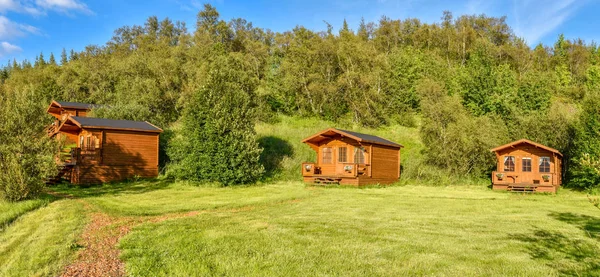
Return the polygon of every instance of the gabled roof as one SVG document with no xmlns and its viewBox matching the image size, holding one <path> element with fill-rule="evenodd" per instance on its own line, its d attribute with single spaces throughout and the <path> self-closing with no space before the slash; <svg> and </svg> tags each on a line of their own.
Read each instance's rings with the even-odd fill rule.
<svg viewBox="0 0 600 277">
<path fill-rule="evenodd" d="M 551 152 L 555 153 L 561 156 L 563 155 L 557 150 L 553 148 L 525 139 L 521 139 L 516 141 L 491 149 L 492 152 L 497 152 L 504 149 L 518 145 L 524 143 L 531 145 L 538 148 L 544 149 Z"/>
<path fill-rule="evenodd" d="M 89 110 L 93 108 L 101 106 L 101 105 L 96 104 L 80 103 L 75 102 L 57 101 L 52 101 L 52 102 L 51 106 L 53 104 L 61 108 L 67 108 L 76 109 Z"/>
<path fill-rule="evenodd" d="M 119 130 L 123 130 L 144 132 L 148 132 L 161 133 L 163 130 L 148 122 L 142 121 L 117 120 L 98 118 L 84 117 L 70 116 L 61 126 L 61 128 L 68 122 L 72 123 L 80 128 L 104 129 Z"/>
<path fill-rule="evenodd" d="M 348 137 L 360 143 L 361 142 L 376 144 L 381 145 L 390 146 L 399 148 L 403 148 L 403 146 L 394 142 L 387 140 L 377 136 L 339 129 L 333 128 L 329 128 L 318 133 L 303 140 L 302 143 L 312 142 L 317 143 L 321 141 L 329 138 L 336 134 Z"/>
</svg>

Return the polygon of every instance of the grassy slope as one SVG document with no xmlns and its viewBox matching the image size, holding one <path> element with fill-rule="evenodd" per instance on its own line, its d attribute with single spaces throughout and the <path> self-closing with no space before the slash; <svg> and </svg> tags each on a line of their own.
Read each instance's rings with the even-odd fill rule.
<svg viewBox="0 0 600 277">
<path fill-rule="evenodd" d="M 354 126 L 346 126 L 317 119 L 305 118 L 296 118 L 281 116 L 278 123 L 273 124 L 261 123 L 257 125 L 256 129 L 259 136 L 259 141 L 265 150 L 263 156 L 266 161 L 267 166 L 271 169 L 275 169 L 274 175 L 279 179 L 292 180 L 297 180 L 301 178 L 300 171 L 301 163 L 305 161 L 315 161 L 316 154 L 310 147 L 300 142 L 305 138 L 327 128 L 334 127 L 343 128 L 366 133 L 377 135 L 404 145 L 405 147 L 402 151 L 402 157 L 405 168 L 410 168 L 413 161 L 419 159 L 422 145 L 419 139 L 417 129 L 400 126 L 392 126 L 379 129 L 371 129 Z"/>
<path fill-rule="evenodd" d="M 48 204 L 49 199 L 41 199 L 36 199 L 17 202 L 9 202 L 0 200 L 0 232 L 7 226 L 12 222 L 22 215 L 28 212 L 32 211 L 41 207 Z"/>
<path fill-rule="evenodd" d="M 490 191 L 484 188 L 468 186 L 439 188 L 418 186 L 405 186 L 376 189 L 306 188 L 311 197 L 292 202 L 255 206 L 240 210 L 220 209 L 193 217 L 143 225 L 122 240 L 121 245 L 128 272 L 133 275 L 150 276 L 228 275 L 233 276 L 322 276 L 326 275 L 381 276 L 416 275 L 465 276 L 481 275 L 502 276 L 551 276 L 561 274 L 598 275 L 600 223 L 597 210 L 588 203 L 584 195 L 564 191 L 558 195 L 521 195 Z M 279 185 L 279 189 L 296 191 L 305 185 L 291 181 L 287 187 Z"/>
<path fill-rule="evenodd" d="M 0 233 L 0 276 L 55 276 L 72 259 L 75 252 L 76 240 L 85 224 L 85 215 L 82 204 L 74 200 L 61 200 L 49 204 L 45 207 L 40 208 L 22 216 Z"/>
<path fill-rule="evenodd" d="M 260 123 L 256 128 L 259 138 L 260 145 L 265 149 L 262 156 L 267 172 L 268 177 L 279 180 L 299 180 L 301 176 L 300 171 L 301 163 L 305 161 L 315 161 L 316 157 L 315 153 L 310 147 L 300 142 L 305 138 L 329 127 L 336 127 L 380 136 L 403 145 L 405 147 L 401 150 L 402 160 L 402 177 L 399 183 L 408 184 L 447 185 L 468 184 L 483 184 L 489 182 L 485 180 L 457 178 L 449 176 L 446 172 L 424 164 L 422 152 L 424 147 L 419 137 L 418 127 L 413 128 L 396 125 L 388 126 L 377 129 L 373 129 L 356 126 L 350 126 L 316 119 L 279 116 L 279 122 L 274 124 Z"/>
</svg>

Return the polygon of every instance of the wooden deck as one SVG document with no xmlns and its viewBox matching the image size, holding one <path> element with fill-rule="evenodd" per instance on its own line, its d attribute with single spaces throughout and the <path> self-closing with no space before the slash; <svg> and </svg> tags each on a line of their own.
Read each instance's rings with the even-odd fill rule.
<svg viewBox="0 0 600 277">
<path fill-rule="evenodd" d="M 549 185 L 545 185 L 525 183 L 514 183 L 510 184 L 493 184 L 493 190 L 505 190 L 511 192 L 534 193 L 538 192 L 543 193 L 556 193 L 557 189 L 557 186 Z"/>
</svg>

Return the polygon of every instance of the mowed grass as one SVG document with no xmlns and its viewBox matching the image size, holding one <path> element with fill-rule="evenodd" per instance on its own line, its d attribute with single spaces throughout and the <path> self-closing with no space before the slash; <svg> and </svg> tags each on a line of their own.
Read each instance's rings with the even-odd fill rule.
<svg viewBox="0 0 600 277">
<path fill-rule="evenodd" d="M 265 185 L 229 188 L 199 186 L 157 180 L 79 188 L 75 186 L 54 187 L 57 192 L 71 194 L 79 198 L 57 200 L 19 217 L 0 233 L 0 276 L 55 276 L 75 258 L 78 248 L 76 242 L 87 221 L 83 202 L 89 203 L 92 210 L 109 213 L 112 217 L 151 216 L 191 211 L 200 211 L 187 217 L 174 217 L 161 222 L 144 223 L 136 227 L 120 241 L 121 259 L 125 262 L 128 275 L 137 276 L 401 276 L 411 275 L 458 276 L 589 276 L 600 275 L 600 211 L 590 204 L 585 194 L 564 190 L 555 195 L 526 195 L 492 191 L 483 186 L 455 186 L 435 187 L 414 185 L 370 188 L 312 187 L 296 181 L 281 182 Z"/>
<path fill-rule="evenodd" d="M 21 216 L 0 232 L 0 276 L 55 276 L 62 271 L 63 267 L 72 260 L 77 249 L 76 241 L 86 223 L 86 216 L 83 208 L 83 204 L 74 200 L 59 200 Z"/>
<path fill-rule="evenodd" d="M 133 183 L 108 184 L 86 188 L 77 186 L 62 186 L 53 189 L 58 192 L 69 194 L 82 199 L 112 216 L 147 216 L 194 211 L 208 210 L 220 208 L 233 208 L 254 205 L 260 205 L 305 198 L 310 194 L 302 186 L 290 187 L 283 183 L 278 183 L 267 185 L 243 186 L 239 187 L 195 186 L 191 184 L 166 181 L 142 181 Z"/>
<path fill-rule="evenodd" d="M 482 187 L 435 187 L 413 186 L 361 189 L 327 188 L 305 188 L 303 184 L 291 182 L 287 186 L 279 185 L 277 189 L 296 191 L 307 190 L 311 197 L 299 197 L 294 201 L 248 206 L 242 209 L 218 209 L 192 217 L 145 224 L 135 229 L 121 241 L 122 257 L 126 263 L 128 274 L 135 276 L 332 276 L 389 276 L 412 275 L 457 276 L 515 276 L 600 275 L 600 212 L 587 202 L 585 195 L 563 191 L 558 195 L 525 195 L 494 192 Z"/>
<path fill-rule="evenodd" d="M 12 222 L 22 215 L 26 213 L 34 210 L 48 204 L 49 199 L 45 198 L 40 198 L 38 199 L 28 200 L 17 202 L 11 202 L 5 201 L 0 199 L 0 232 L 7 226 Z"/>
</svg>

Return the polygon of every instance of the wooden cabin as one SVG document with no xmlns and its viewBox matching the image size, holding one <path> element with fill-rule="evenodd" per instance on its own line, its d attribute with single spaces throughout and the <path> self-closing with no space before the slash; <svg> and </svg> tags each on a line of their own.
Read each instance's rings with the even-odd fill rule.
<svg viewBox="0 0 600 277">
<path fill-rule="evenodd" d="M 58 129 L 61 123 L 65 121 L 68 116 L 74 116 L 85 117 L 90 110 L 95 107 L 99 107 L 101 105 L 93 104 L 81 103 L 58 101 L 53 100 L 47 109 L 47 113 L 53 116 L 55 119 L 54 123 L 47 127 L 47 132 L 49 136 L 53 136 L 58 135 L 59 137 L 64 136 L 72 142 L 76 142 L 76 137 L 71 135 L 59 134 Z"/>
<path fill-rule="evenodd" d="M 522 139 L 511 143 L 497 147 L 491 150 L 496 154 L 497 162 L 497 171 L 492 172 L 492 181 L 493 189 L 498 190 L 541 192 L 548 192 L 555 193 L 561 185 L 562 179 L 562 154 L 557 150 L 531 141 L 526 139 Z"/>
<path fill-rule="evenodd" d="M 399 178 L 401 173 L 400 166 L 400 150 L 404 146 L 376 136 L 338 129 L 330 128 L 302 140 L 316 152 L 317 162 L 304 162 L 301 169 L 304 182 L 310 183 L 351 185 L 356 186 L 375 184 L 388 184 L 396 182 Z"/>
<path fill-rule="evenodd" d="M 67 108 L 63 105 L 64 110 L 58 114 L 69 113 L 65 116 L 61 116 L 56 130 L 48 135 L 55 136 L 59 135 L 65 136 L 74 141 L 68 157 L 57 160 L 61 165 L 61 172 L 54 178 L 48 182 L 53 183 L 66 177 L 73 184 L 91 184 L 118 181 L 138 177 L 145 178 L 158 176 L 159 150 L 159 134 L 163 131 L 149 122 L 104 119 L 72 115 L 69 110 L 73 107 L 84 107 L 89 104 L 72 105 L 70 102 Z M 79 112 L 85 109 L 74 109 Z M 68 103 L 52 101 L 58 103 Z"/>
</svg>

